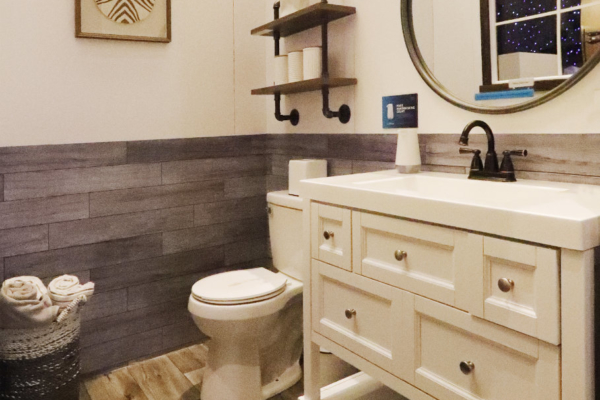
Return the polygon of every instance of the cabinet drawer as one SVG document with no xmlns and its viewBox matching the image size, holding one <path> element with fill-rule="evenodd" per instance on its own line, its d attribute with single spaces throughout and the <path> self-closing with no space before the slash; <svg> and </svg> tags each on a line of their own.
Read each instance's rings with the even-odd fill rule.
<svg viewBox="0 0 600 400">
<path fill-rule="evenodd" d="M 391 287 L 313 260 L 312 265 L 312 322 L 313 330 L 384 369 L 392 372 L 393 364 L 399 343 L 394 341 L 394 336 L 400 331 L 399 322 L 402 314 L 400 310 L 400 291 Z"/>
<path fill-rule="evenodd" d="M 351 211 L 347 209 L 316 203 L 312 203 L 311 208 L 311 238 L 312 258 L 320 260 L 346 270 L 351 271 L 352 267 L 351 258 Z"/>
<path fill-rule="evenodd" d="M 449 305 L 465 309 L 470 301 L 471 271 L 481 265 L 483 240 L 481 236 L 441 227 L 389 217 L 360 212 L 353 212 L 354 271 L 371 278 Z"/>
<path fill-rule="evenodd" d="M 413 307 L 405 307 L 406 317 L 402 320 L 413 325 L 403 342 L 403 355 L 407 365 L 413 366 L 410 372 L 406 366 L 403 378 L 435 397 L 447 400 L 511 400 L 518 399 L 541 400 L 558 400 L 560 396 L 560 353 L 558 347 L 494 324 L 476 318 L 466 313 L 411 294 L 406 294 L 414 303 Z"/>
<path fill-rule="evenodd" d="M 556 345 L 560 344 L 560 316 L 559 251 L 541 247 L 494 238 L 484 237 L 484 248 L 483 267 L 480 273 L 482 284 L 478 291 L 477 303 L 471 311 L 474 315 L 543 340 Z"/>
</svg>

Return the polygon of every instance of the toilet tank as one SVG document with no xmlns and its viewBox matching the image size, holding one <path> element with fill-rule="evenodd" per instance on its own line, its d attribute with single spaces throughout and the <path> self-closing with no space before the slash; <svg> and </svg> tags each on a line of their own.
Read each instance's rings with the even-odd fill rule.
<svg viewBox="0 0 600 400">
<path fill-rule="evenodd" d="M 271 249 L 274 266 L 281 272 L 299 281 L 303 280 L 302 254 L 303 240 L 302 236 L 303 232 L 302 221 L 302 199 L 296 196 L 289 195 L 287 191 L 267 193 L 267 199 L 269 210 L 269 228 Z"/>
</svg>

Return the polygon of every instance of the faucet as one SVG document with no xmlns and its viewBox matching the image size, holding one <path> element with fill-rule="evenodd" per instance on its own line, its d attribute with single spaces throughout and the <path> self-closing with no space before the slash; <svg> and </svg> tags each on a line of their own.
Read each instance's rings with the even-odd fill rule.
<svg viewBox="0 0 600 400">
<path fill-rule="evenodd" d="M 475 120 L 470 123 L 464 128 L 459 141 L 459 145 L 468 146 L 469 136 L 470 131 L 476 127 L 482 128 L 486 134 L 488 144 L 488 148 L 485 159 L 485 163 L 482 162 L 480 157 L 481 151 L 460 147 L 459 154 L 474 153 L 470 168 L 469 179 L 488 180 L 497 181 L 512 182 L 516 182 L 514 167 L 511 156 L 521 156 L 526 157 L 528 153 L 527 150 L 516 150 L 510 151 L 508 150 L 503 152 L 504 156 L 500 168 L 498 164 L 497 154 L 495 148 L 495 141 L 492 130 L 488 124 L 480 120 Z"/>
<path fill-rule="evenodd" d="M 488 124 L 483 121 L 479 120 L 475 120 L 468 124 L 464 129 L 459 140 L 459 144 L 464 146 L 468 146 L 469 134 L 472 129 L 476 127 L 481 127 L 485 132 L 487 139 L 488 144 L 488 148 L 485 159 L 483 170 L 490 172 L 497 172 L 499 171 L 497 155 L 495 149 L 495 141 L 492 130 Z"/>
</svg>

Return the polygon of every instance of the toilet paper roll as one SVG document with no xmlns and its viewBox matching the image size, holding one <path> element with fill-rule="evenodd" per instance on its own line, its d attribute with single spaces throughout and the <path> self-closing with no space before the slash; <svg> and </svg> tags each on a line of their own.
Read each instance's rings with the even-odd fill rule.
<svg viewBox="0 0 600 400">
<path fill-rule="evenodd" d="M 322 73 L 322 54 L 321 47 L 311 47 L 303 49 L 303 76 L 304 80 L 315 79 L 320 78 Z"/>
<path fill-rule="evenodd" d="M 421 164 L 421 160 L 417 129 L 403 129 L 398 135 L 396 158 L 396 167 L 399 172 L 407 174 L 420 172 Z"/>
<path fill-rule="evenodd" d="M 286 55 L 275 56 L 274 63 L 274 85 L 279 85 L 288 83 L 288 56 Z"/>
<path fill-rule="evenodd" d="M 288 53 L 288 82 L 295 82 L 303 80 L 303 51 L 296 51 Z"/>
</svg>

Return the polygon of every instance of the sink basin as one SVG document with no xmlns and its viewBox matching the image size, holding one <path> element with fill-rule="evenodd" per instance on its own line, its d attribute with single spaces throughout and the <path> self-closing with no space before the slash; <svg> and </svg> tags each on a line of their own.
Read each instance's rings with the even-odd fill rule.
<svg viewBox="0 0 600 400">
<path fill-rule="evenodd" d="M 553 194 L 567 191 L 570 189 L 527 184 L 468 180 L 463 178 L 422 175 L 411 175 L 409 176 L 395 177 L 354 182 L 355 186 L 361 190 L 366 190 L 431 199 L 442 199 L 449 202 L 459 202 L 474 205 L 500 206 L 504 204 L 511 204 L 517 202 L 525 203 L 539 202 L 548 199 Z"/>
<path fill-rule="evenodd" d="M 576 250 L 586 250 L 600 245 L 600 186 L 521 180 L 513 183 L 470 180 L 464 175 L 425 172 L 413 175 L 402 175 L 392 170 L 360 174 L 314 179 L 302 181 L 300 196 L 311 200 L 339 205 L 358 210 L 364 210 L 467 230 L 523 240 L 530 242 Z"/>
</svg>

